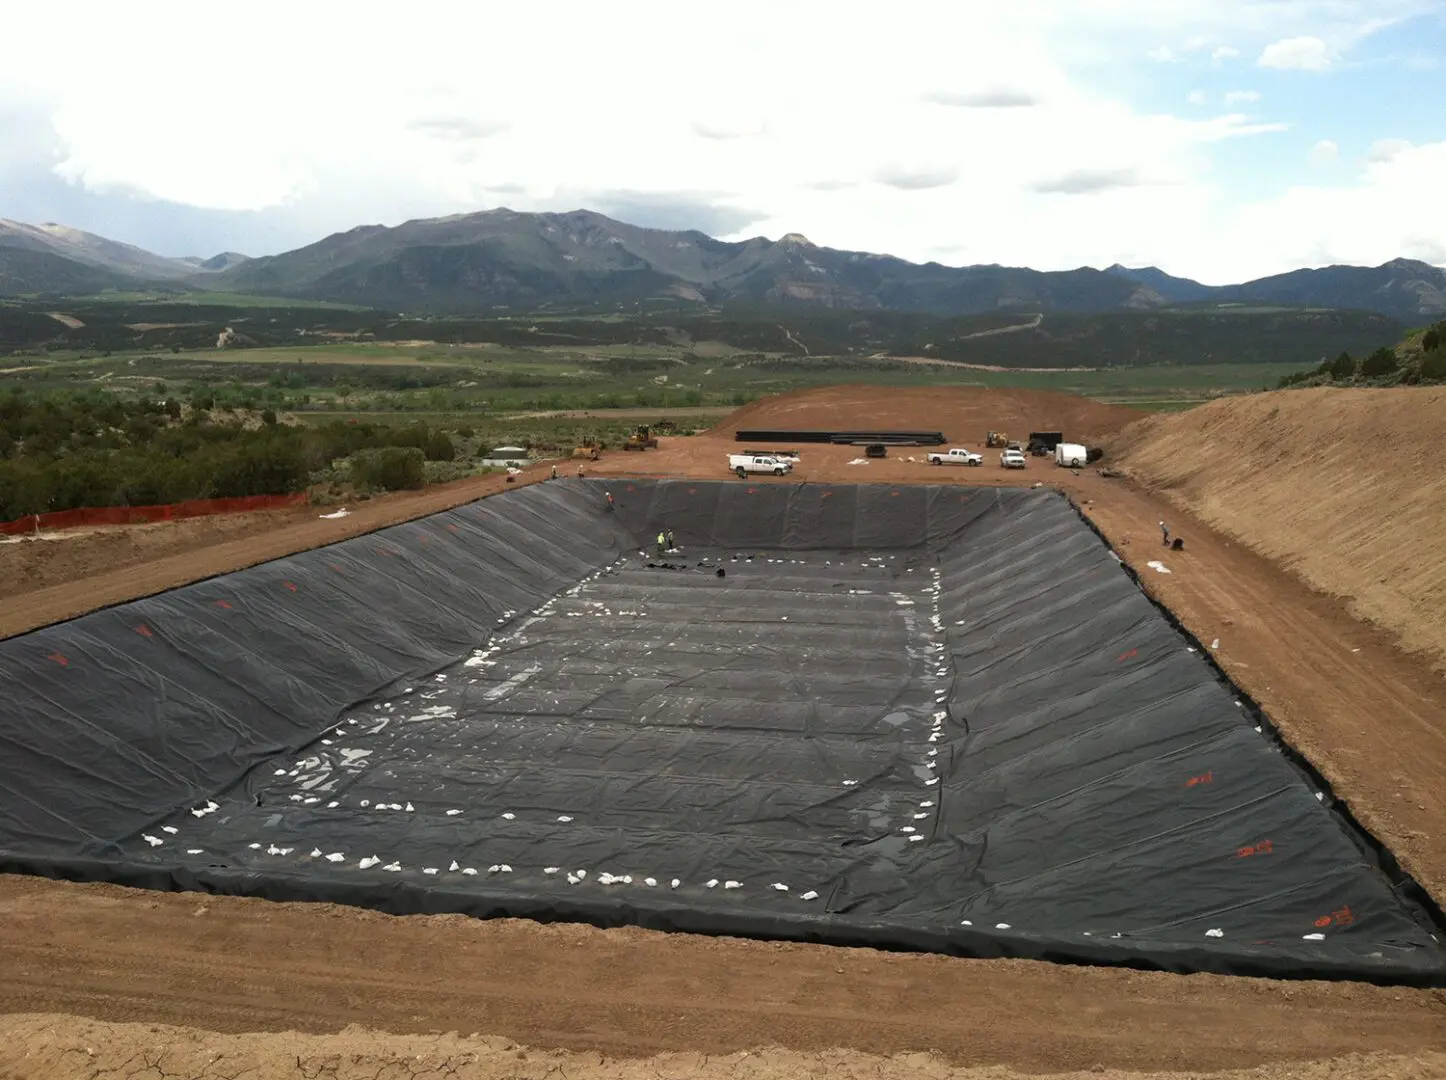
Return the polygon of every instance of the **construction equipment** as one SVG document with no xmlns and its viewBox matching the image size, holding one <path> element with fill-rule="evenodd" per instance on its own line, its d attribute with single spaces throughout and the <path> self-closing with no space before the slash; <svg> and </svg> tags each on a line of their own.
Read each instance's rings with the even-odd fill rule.
<svg viewBox="0 0 1446 1080">
<path fill-rule="evenodd" d="M 1064 433 L 1057 431 L 1036 431 L 1030 433 L 1026 448 L 1027 452 L 1039 456 L 1047 456 L 1052 455 L 1057 445 L 1064 441 Z"/>
<path fill-rule="evenodd" d="M 571 457 L 577 459 L 598 460 L 600 452 L 598 441 L 595 437 L 588 436 L 581 439 L 581 445 L 573 449 Z"/>
<path fill-rule="evenodd" d="M 641 451 L 648 448 L 657 448 L 659 444 L 657 437 L 652 435 L 649 425 L 639 425 L 629 437 L 623 448 L 628 451 L 635 450 Z"/>
<path fill-rule="evenodd" d="M 1001 448 L 1005 447 L 1008 441 L 1007 434 L 1004 432 L 990 431 L 987 433 L 986 448 Z"/>
</svg>

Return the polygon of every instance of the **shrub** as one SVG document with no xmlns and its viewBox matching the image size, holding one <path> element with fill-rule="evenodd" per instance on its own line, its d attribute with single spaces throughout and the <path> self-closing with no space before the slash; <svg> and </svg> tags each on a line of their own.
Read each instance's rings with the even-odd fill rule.
<svg viewBox="0 0 1446 1080">
<path fill-rule="evenodd" d="M 1342 352 L 1335 360 L 1330 362 L 1327 368 L 1327 372 L 1334 380 L 1343 380 L 1352 378 L 1356 372 L 1356 361 L 1346 352 Z"/>
<path fill-rule="evenodd" d="M 1446 321 L 1432 325 L 1427 329 L 1422 338 L 1422 347 L 1425 352 L 1432 352 L 1446 342 Z"/>
<path fill-rule="evenodd" d="M 238 440 L 230 445 L 218 445 L 199 462 L 210 477 L 210 495 L 219 498 L 252 495 L 278 495 L 300 491 L 306 486 L 310 473 L 305 453 L 298 440 L 274 435 L 264 436 L 258 434 L 249 439 Z"/>
<path fill-rule="evenodd" d="M 416 490 L 424 487 L 425 473 L 425 456 L 421 448 L 393 446 L 359 451 L 350 459 L 353 479 L 360 485 L 383 490 Z"/>
<path fill-rule="evenodd" d="M 1363 360 L 1360 369 L 1362 376 L 1369 377 L 1380 377 L 1394 373 L 1398 368 L 1398 361 L 1395 353 L 1392 349 L 1383 347 L 1376 350 Z"/>
<path fill-rule="evenodd" d="M 1422 355 L 1419 370 L 1421 378 L 1431 380 L 1441 380 L 1446 379 L 1446 344 Z"/>
</svg>

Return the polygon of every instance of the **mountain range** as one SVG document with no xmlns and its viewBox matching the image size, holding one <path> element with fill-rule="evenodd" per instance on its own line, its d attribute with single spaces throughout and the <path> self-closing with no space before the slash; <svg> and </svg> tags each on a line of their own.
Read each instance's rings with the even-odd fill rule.
<svg viewBox="0 0 1446 1080">
<path fill-rule="evenodd" d="M 1185 305 L 1261 305 L 1366 310 L 1417 324 L 1446 315 L 1446 269 L 1402 258 L 1374 267 L 1342 266 L 1299 270 L 1234 285 L 1209 286 L 1150 267 L 1044 271 L 996 265 L 955 267 L 817 246 L 798 234 L 725 243 L 697 231 L 669 231 L 633 226 L 590 211 L 533 213 L 499 210 L 410 221 L 396 227 L 362 226 L 280 255 L 252 258 L 229 252 L 210 257 L 170 258 L 57 224 L 29 225 L 0 219 L 0 295 L 86 295 L 147 287 L 335 301 L 409 313 L 490 313 L 667 305 L 679 308 L 804 306 L 964 315 L 997 312 L 1082 312 L 1140 311 Z"/>
</svg>

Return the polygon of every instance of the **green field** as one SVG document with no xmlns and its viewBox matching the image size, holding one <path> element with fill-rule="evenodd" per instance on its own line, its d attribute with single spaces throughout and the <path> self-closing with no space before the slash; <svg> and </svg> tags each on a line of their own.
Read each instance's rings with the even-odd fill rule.
<svg viewBox="0 0 1446 1080">
<path fill-rule="evenodd" d="M 950 386 L 1054 390 L 1155 410 L 1183 409 L 1215 397 L 1273 387 L 1285 375 L 1306 370 L 1296 355 L 1318 347 L 1341 328 L 1266 316 L 1226 319 L 1185 311 L 1138 317 L 1049 316 L 1043 338 L 985 333 L 1015 318 L 991 315 L 949 320 L 881 313 L 794 312 L 749 318 L 740 315 L 572 316 L 421 320 L 359 309 L 219 294 L 181 297 L 137 293 L 68 304 L 0 304 L 0 387 L 36 393 L 78 388 L 103 389 L 131 399 L 208 400 L 226 409 L 269 410 L 303 419 L 367 416 L 388 422 L 444 416 L 471 428 L 528 413 L 595 412 L 598 424 L 699 409 L 727 411 L 766 396 L 812 386 L 855 383 L 902 387 Z M 241 335 L 239 347 L 217 348 L 226 331 Z M 1345 329 L 1358 336 L 1374 331 L 1343 316 Z"/>
</svg>

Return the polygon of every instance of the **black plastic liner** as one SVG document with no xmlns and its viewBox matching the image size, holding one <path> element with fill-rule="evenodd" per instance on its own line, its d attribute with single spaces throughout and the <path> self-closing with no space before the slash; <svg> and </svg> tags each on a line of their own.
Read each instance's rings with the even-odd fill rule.
<svg viewBox="0 0 1446 1080">
<path fill-rule="evenodd" d="M 826 443 L 856 445 L 879 443 L 890 445 L 942 445 L 947 441 L 942 433 L 935 431 L 905 431 L 889 430 L 867 431 L 844 431 L 780 429 L 745 429 L 735 432 L 735 441 Z"/>
<path fill-rule="evenodd" d="M 1446 985 L 1446 962 L 1430 912 L 1300 767 L 1198 647 L 1158 610 L 1064 498 L 1041 490 L 566 480 L 534 485 L 457 510 L 0 641 L 0 867 L 60 877 L 362 905 L 397 913 L 445 911 L 1168 969 Z M 672 529 L 678 550 L 658 551 L 657 532 Z"/>
</svg>

